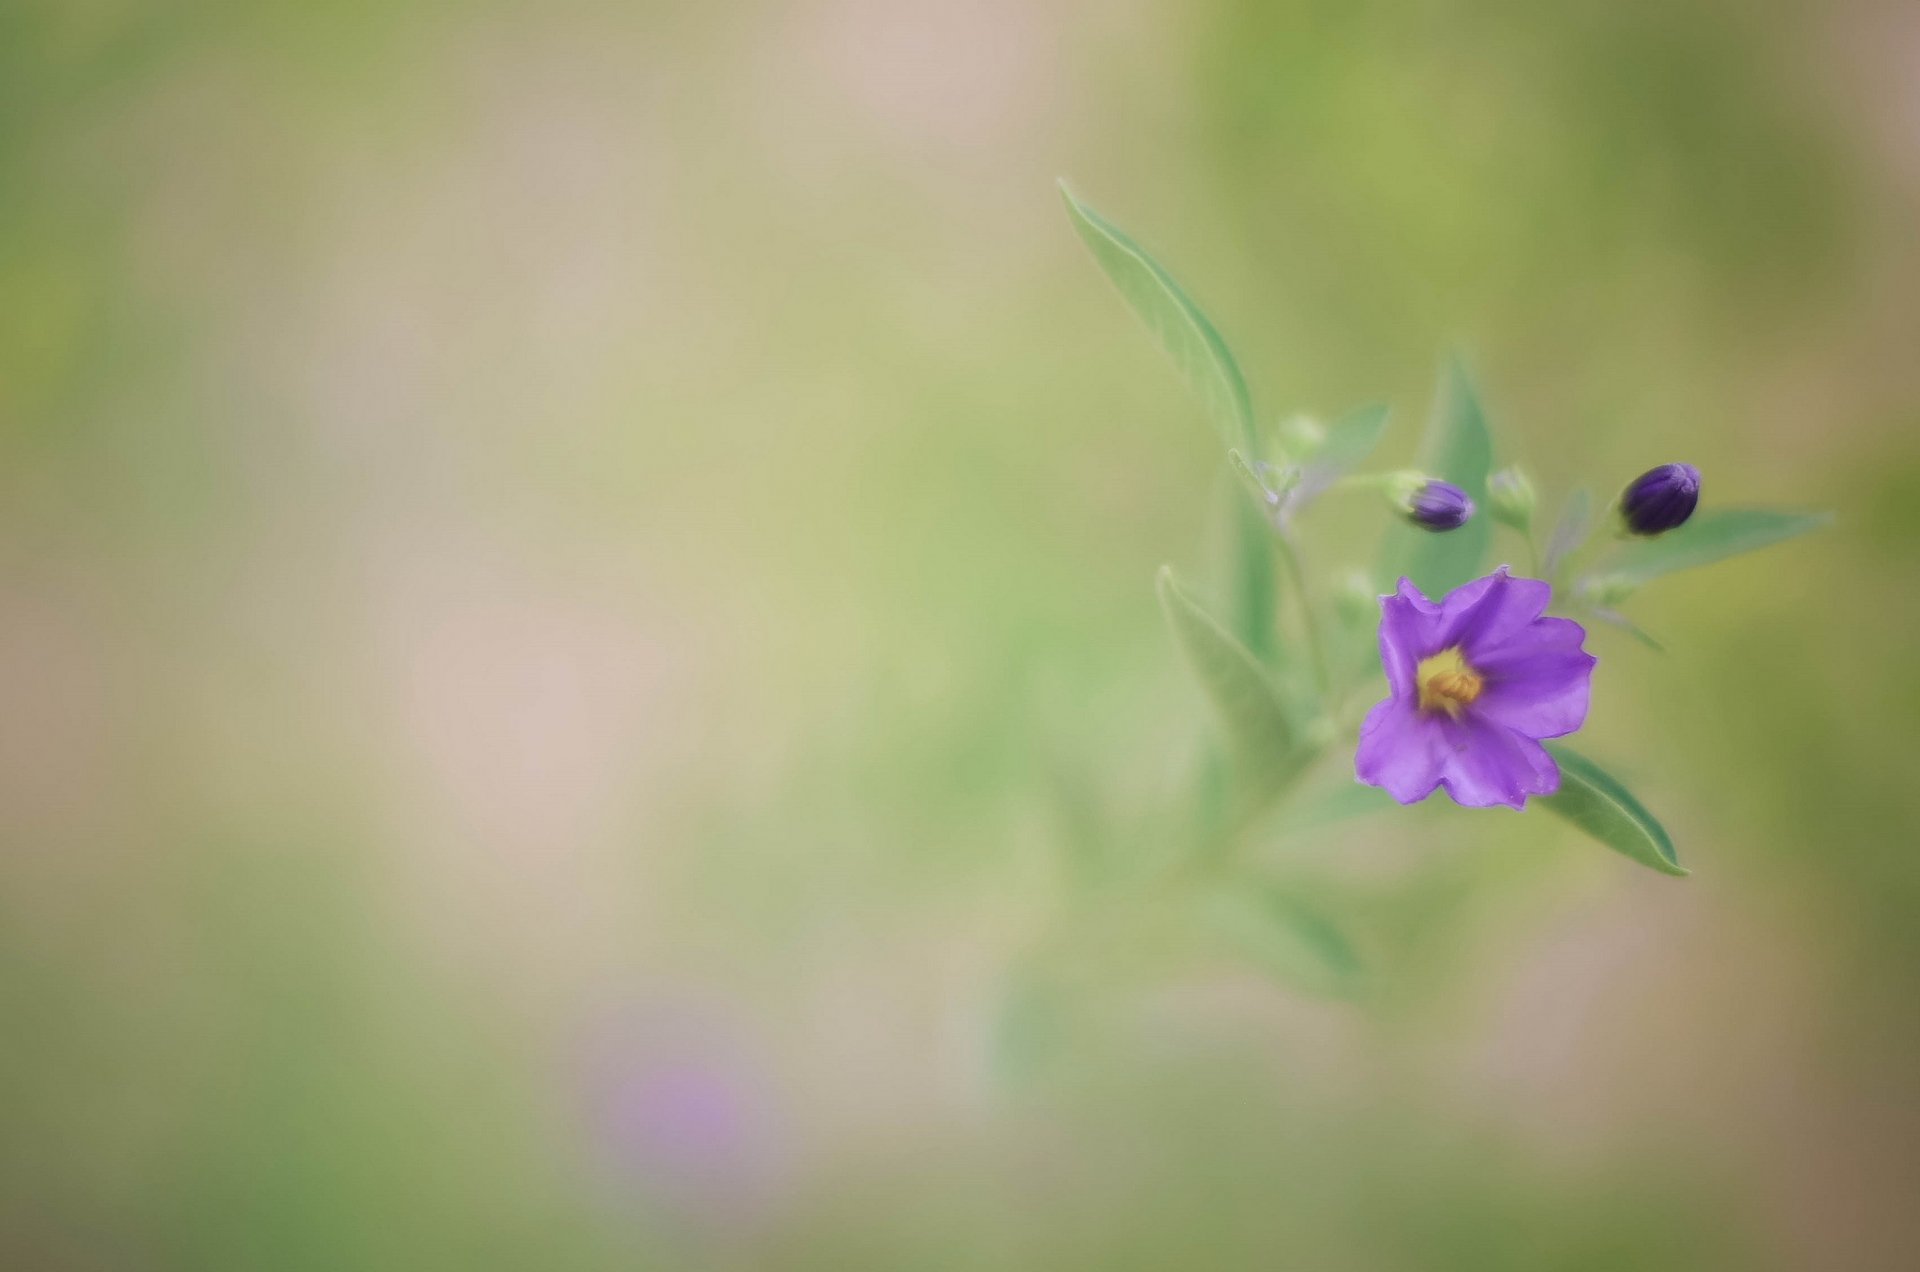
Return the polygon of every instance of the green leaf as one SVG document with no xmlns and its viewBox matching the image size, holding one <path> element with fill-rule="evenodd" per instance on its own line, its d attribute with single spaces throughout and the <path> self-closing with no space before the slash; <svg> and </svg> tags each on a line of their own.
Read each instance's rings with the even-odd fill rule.
<svg viewBox="0 0 1920 1272">
<path fill-rule="evenodd" d="M 1591 498 L 1586 488 L 1578 488 L 1570 494 L 1548 543 L 1543 564 L 1543 574 L 1552 581 L 1559 566 L 1585 543 L 1590 530 L 1591 510 Z"/>
<path fill-rule="evenodd" d="M 1226 445 L 1249 446 L 1254 416 L 1249 392 L 1239 367 L 1216 328 L 1158 263 L 1126 234 L 1077 200 L 1062 180 L 1060 189 L 1076 229 L 1112 282 L 1148 328 L 1199 397 Z"/>
<path fill-rule="evenodd" d="M 1377 446 L 1384 432 L 1390 413 L 1386 404 L 1372 404 L 1347 414 L 1328 427 L 1326 439 L 1304 462 L 1304 472 L 1294 499 L 1296 506 L 1315 496 L 1367 459 Z"/>
<path fill-rule="evenodd" d="M 1625 632 L 1643 645 L 1657 653 L 1666 653 L 1665 647 L 1661 642 L 1624 615 L 1615 610 L 1605 607 L 1595 607 L 1588 612 L 1594 617 Z"/>
<path fill-rule="evenodd" d="M 1253 412 L 1250 394 L 1240 368 L 1217 329 L 1166 270 L 1125 233 L 1079 201 L 1062 180 L 1060 190 L 1075 228 L 1107 275 L 1198 396 L 1224 443 L 1229 446 L 1250 446 L 1253 433 Z M 1261 513 L 1242 504 L 1235 512 L 1231 569 L 1234 631 L 1259 660 L 1269 661 L 1275 652 L 1275 592 L 1270 529 Z"/>
<path fill-rule="evenodd" d="M 1162 567 L 1156 583 L 1159 599 L 1166 618 L 1203 688 L 1220 717 L 1237 760 L 1255 775 L 1285 775 L 1299 762 L 1297 740 L 1282 699 L 1266 671 L 1241 642 L 1235 639 L 1177 584 L 1170 567 Z"/>
<path fill-rule="evenodd" d="M 1826 526 L 1833 520 L 1830 513 L 1804 514 L 1764 509 L 1732 508 L 1701 511 L 1681 527 L 1656 538 L 1637 540 L 1621 549 L 1598 574 L 1636 586 L 1669 573 L 1711 564 L 1733 556 L 1761 549 Z"/>
<path fill-rule="evenodd" d="M 1540 800 L 1542 806 L 1578 826 L 1592 837 L 1627 856 L 1665 874 L 1683 877 L 1691 873 L 1680 865 L 1670 837 L 1658 820 L 1621 784 L 1592 760 L 1559 743 L 1546 743 L 1547 749 L 1561 768 L 1561 789 L 1554 795 Z"/>
<path fill-rule="evenodd" d="M 1290 832 L 1323 829 L 1354 818 L 1398 810 L 1401 806 L 1381 788 L 1358 783 L 1348 766 L 1337 781 L 1320 790 L 1308 792 L 1287 801 L 1281 814 L 1283 827 Z"/>
<path fill-rule="evenodd" d="M 1492 461 L 1492 443 L 1484 414 L 1470 376 L 1458 355 L 1443 366 L 1434 412 L 1428 424 L 1420 466 L 1423 471 L 1460 487 L 1474 502 L 1478 511 L 1467 524 L 1453 531 L 1432 533 L 1402 523 L 1390 531 L 1384 554 L 1386 568 L 1382 582 L 1387 588 L 1404 575 L 1434 600 L 1478 575 L 1489 543 L 1491 522 L 1486 510 L 1486 486 Z"/>
<path fill-rule="evenodd" d="M 1359 991 L 1363 967 L 1357 952 L 1340 928 L 1297 896 L 1269 885 L 1242 882 L 1215 887 L 1202 895 L 1200 917 L 1205 926 L 1230 949 L 1280 981 L 1322 997 L 1351 998 Z"/>
<path fill-rule="evenodd" d="M 1235 488 L 1229 491 L 1235 505 L 1233 558 L 1235 609 L 1235 629 L 1256 659 L 1271 666 L 1278 652 L 1276 619 L 1277 605 L 1273 537 L 1265 512 Z"/>
<path fill-rule="evenodd" d="M 1236 447 L 1226 453 L 1242 490 L 1231 492 L 1233 592 L 1235 603 L 1235 630 L 1263 665 L 1284 669 L 1283 648 L 1279 643 L 1276 619 L 1278 601 L 1275 577 L 1274 526 L 1271 519 L 1282 504 L 1282 495 L 1270 491 L 1266 480 Z"/>
</svg>

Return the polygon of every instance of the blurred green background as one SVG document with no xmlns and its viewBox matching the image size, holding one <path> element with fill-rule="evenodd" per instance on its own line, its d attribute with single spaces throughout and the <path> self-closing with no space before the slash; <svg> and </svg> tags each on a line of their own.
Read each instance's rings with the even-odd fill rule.
<svg viewBox="0 0 1920 1272">
<path fill-rule="evenodd" d="M 784 0 L 722 5 L 1 2 L 0 30 L 0 1266 L 25 1269 L 747 1268 L 1872 1269 L 1920 1266 L 1920 784 L 1914 780 L 1920 610 L 1920 11 L 1892 0 L 1597 0 L 1405 4 Z M 1409 457 L 1439 355 L 1465 348 L 1502 442 L 1553 499 L 1676 459 L 1702 466 L 1707 499 L 1837 509 L 1824 535 L 1652 587 L 1636 612 L 1670 654 L 1603 630 L 1589 740 L 1669 822 L 1694 878 L 1661 878 L 1542 818 L 1428 809 L 1271 837 L 1260 860 L 1315 889 L 1350 926 L 1371 991 L 1331 1002 L 1120 923 L 1043 996 L 1020 989 L 1075 870 L 1167 842 L 1210 725 L 1153 603 L 1155 568 L 1203 569 L 1224 468 L 1205 423 L 1070 231 L 1053 183 L 1060 174 L 1174 268 L 1236 345 L 1264 416 L 1394 402 L 1389 451 Z M 1379 517 L 1355 508 L 1309 545 L 1322 568 L 1366 560 Z"/>
</svg>

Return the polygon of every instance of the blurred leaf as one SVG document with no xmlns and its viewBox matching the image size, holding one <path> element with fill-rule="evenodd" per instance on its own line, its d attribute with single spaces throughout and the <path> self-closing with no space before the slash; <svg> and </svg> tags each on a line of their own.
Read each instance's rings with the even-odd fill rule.
<svg viewBox="0 0 1920 1272">
<path fill-rule="evenodd" d="M 1193 787 L 1194 806 L 1202 843 L 1218 843 L 1230 836 L 1235 818 L 1231 765 L 1222 747 L 1214 739 L 1209 739 L 1201 755 Z"/>
<path fill-rule="evenodd" d="M 1595 607 L 1590 611 L 1594 617 L 1625 632 L 1653 651 L 1661 653 L 1667 652 L 1663 644 L 1622 613 L 1607 607 Z"/>
<path fill-rule="evenodd" d="M 1236 632 L 1259 661 L 1272 665 L 1278 652 L 1276 616 L 1277 604 L 1272 528 L 1262 510 L 1236 488 L 1230 492 L 1235 504 L 1235 547 L 1233 559 Z"/>
<path fill-rule="evenodd" d="M 1296 738 L 1283 702 L 1271 678 L 1250 652 L 1177 585 L 1170 567 L 1162 567 L 1156 584 L 1162 609 L 1203 688 L 1221 718 L 1236 759 L 1252 774 L 1284 774 L 1298 763 Z"/>
<path fill-rule="evenodd" d="M 1305 461 L 1303 475 L 1292 501 L 1295 507 L 1323 491 L 1335 481 L 1365 461 L 1376 448 L 1384 432 L 1391 410 L 1386 404 L 1373 404 L 1349 413 L 1329 426 L 1326 439 Z"/>
<path fill-rule="evenodd" d="M 1425 472 L 1460 487 L 1475 503 L 1477 512 L 1464 526 L 1449 532 L 1431 533 L 1403 523 L 1390 530 L 1383 556 L 1387 566 L 1382 583 L 1389 588 L 1403 575 L 1435 600 L 1478 575 L 1489 542 L 1491 521 L 1485 511 L 1492 445 L 1487 423 L 1469 373 L 1457 354 L 1443 365 L 1434 412 L 1427 427 L 1420 466 Z"/>
<path fill-rule="evenodd" d="M 1077 200 L 1062 180 L 1060 190 L 1075 227 L 1101 267 L 1196 393 L 1226 446 L 1250 446 L 1253 430 L 1253 413 L 1249 391 L 1239 367 L 1216 328 L 1171 276 L 1129 236 Z M 1234 630 L 1259 662 L 1269 661 L 1276 651 L 1275 591 L 1270 530 L 1263 515 L 1237 499 L 1231 562 Z"/>
<path fill-rule="evenodd" d="M 1225 445 L 1250 445 L 1253 415 L 1249 392 L 1240 370 L 1218 331 L 1169 274 L 1127 235 L 1077 200 L 1062 180 L 1059 186 L 1076 229 L 1108 276 L 1202 400 Z"/>
<path fill-rule="evenodd" d="M 1258 500 L 1265 499 L 1269 493 L 1266 479 L 1256 470 L 1243 451 L 1237 447 L 1230 447 L 1227 452 L 1229 463 L 1239 477 L 1249 496 Z"/>
<path fill-rule="evenodd" d="M 1831 513 L 1801 514 L 1770 509 L 1712 509 L 1698 513 L 1681 527 L 1656 538 L 1637 540 L 1621 549 L 1601 572 L 1607 577 L 1638 585 L 1665 574 L 1711 564 L 1723 559 L 1764 548 L 1826 526 L 1833 520 Z"/>
<path fill-rule="evenodd" d="M 1542 806 L 1578 826 L 1592 837 L 1627 856 L 1665 874 L 1684 877 L 1691 873 L 1679 865 L 1672 841 L 1657 819 L 1620 783 L 1594 762 L 1560 743 L 1545 744 L 1561 769 L 1560 792 L 1541 800 Z"/>
<path fill-rule="evenodd" d="M 1350 998 L 1358 992 L 1362 969 L 1360 958 L 1340 927 L 1296 896 L 1272 886 L 1253 883 L 1236 883 L 1211 889 L 1201 898 L 1201 921 L 1233 951 L 1282 982 L 1321 997 Z"/>
<path fill-rule="evenodd" d="M 1062 1048 L 1070 1030 L 1076 1000 L 1030 965 L 1016 965 L 1006 975 L 991 1023 L 989 1061 L 994 1077 L 1002 1087 L 1017 1089 L 1041 1074 Z"/>
<path fill-rule="evenodd" d="M 1590 531 L 1591 513 L 1591 496 L 1585 488 L 1578 488 L 1570 494 L 1548 543 L 1543 562 L 1543 572 L 1550 581 L 1553 577 L 1559 565 L 1585 542 Z"/>
<path fill-rule="evenodd" d="M 1252 653 L 1264 663 L 1273 667 L 1284 667 L 1276 620 L 1278 601 L 1275 576 L 1274 528 L 1270 520 L 1281 505 L 1282 496 L 1269 490 L 1266 479 L 1237 447 L 1228 449 L 1228 459 L 1241 489 L 1230 493 L 1233 512 L 1235 628 Z"/>
<path fill-rule="evenodd" d="M 1053 828 L 1061 844 L 1072 875 L 1081 881 L 1099 881 L 1112 870 L 1120 836 L 1100 796 L 1097 784 L 1083 768 L 1060 757 L 1052 766 L 1049 803 Z"/>
<path fill-rule="evenodd" d="M 1291 831 L 1319 829 L 1358 817 L 1390 811 L 1401 807 L 1384 790 L 1357 782 L 1348 764 L 1342 775 L 1342 779 L 1318 791 L 1306 792 L 1289 800 L 1282 815 L 1284 826 Z"/>
</svg>

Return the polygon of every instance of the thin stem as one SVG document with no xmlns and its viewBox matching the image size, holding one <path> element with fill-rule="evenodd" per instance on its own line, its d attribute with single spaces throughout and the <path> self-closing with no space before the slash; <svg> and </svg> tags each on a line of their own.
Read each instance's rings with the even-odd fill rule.
<svg viewBox="0 0 1920 1272">
<path fill-rule="evenodd" d="M 1377 492 L 1384 489 L 1401 474 L 1396 471 L 1353 474 L 1340 477 L 1326 487 L 1324 493 L 1330 494 L 1335 493 L 1368 490 Z"/>
<path fill-rule="evenodd" d="M 1592 561 L 1596 547 L 1595 536 L 1590 534 L 1584 540 L 1562 555 L 1555 563 L 1555 577 L 1549 581 L 1558 589 L 1563 581 L 1569 584 L 1576 582 L 1579 571 Z"/>
<path fill-rule="evenodd" d="M 1522 539 L 1526 548 L 1529 565 L 1528 573 L 1530 577 L 1544 579 L 1542 559 L 1536 534 L 1530 524 L 1524 527 L 1512 525 L 1503 521 L 1501 524 Z"/>
<path fill-rule="evenodd" d="M 1290 533 L 1283 529 L 1276 535 L 1279 556 L 1284 564 L 1299 610 L 1312 664 L 1323 700 L 1331 695 L 1332 680 L 1318 625 L 1315 620 L 1298 552 Z"/>
</svg>

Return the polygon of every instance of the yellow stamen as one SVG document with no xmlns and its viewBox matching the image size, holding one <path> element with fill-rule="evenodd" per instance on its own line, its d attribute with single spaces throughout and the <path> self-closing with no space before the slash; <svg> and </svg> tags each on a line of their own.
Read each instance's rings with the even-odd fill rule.
<svg viewBox="0 0 1920 1272">
<path fill-rule="evenodd" d="M 1478 698 L 1484 687 L 1484 678 L 1466 662 L 1459 647 L 1454 646 L 1423 659 L 1416 666 L 1416 681 L 1418 688 L 1420 710 L 1429 712 L 1442 711 L 1454 717 Z"/>
</svg>

